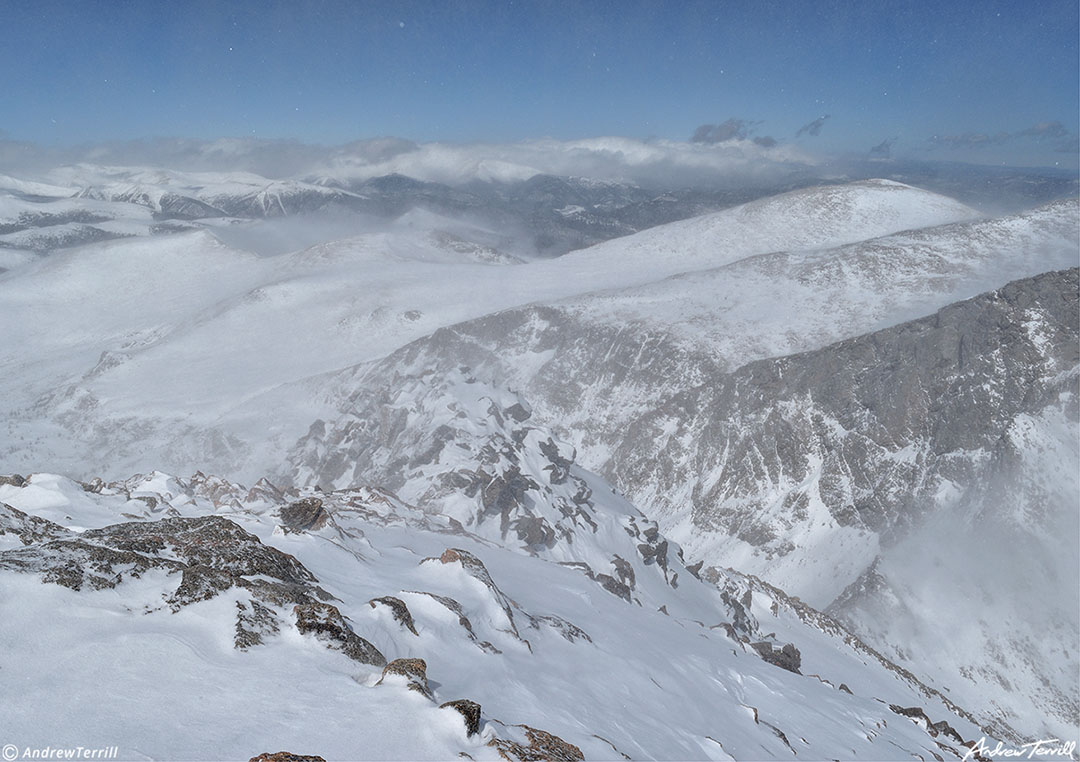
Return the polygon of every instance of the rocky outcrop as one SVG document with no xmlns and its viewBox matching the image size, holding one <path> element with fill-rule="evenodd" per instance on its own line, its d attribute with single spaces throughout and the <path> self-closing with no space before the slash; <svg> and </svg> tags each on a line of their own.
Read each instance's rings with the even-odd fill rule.
<svg viewBox="0 0 1080 762">
<path fill-rule="evenodd" d="M 470 736 L 477 734 L 480 728 L 481 714 L 481 705 L 468 699 L 459 699 L 442 703 L 439 708 L 450 708 L 460 713 L 464 719 L 467 735 Z"/>
<path fill-rule="evenodd" d="M 9 533 L 16 535 L 24 545 L 30 545 L 50 539 L 55 539 L 69 534 L 68 530 L 45 519 L 27 514 L 7 504 L 0 502 L 0 536 Z"/>
<path fill-rule="evenodd" d="M 295 606 L 293 611 L 297 630 L 303 634 L 312 634 L 332 649 L 341 651 L 350 658 L 361 663 L 381 667 L 387 664 L 386 658 L 375 646 L 355 633 L 335 606 L 318 602 L 310 602 Z"/>
<path fill-rule="evenodd" d="M 398 676 L 404 679 L 409 689 L 420 693 L 433 701 L 434 697 L 427 680 L 427 665 L 425 660 L 420 658 L 398 658 L 386 664 L 377 685 L 384 683 L 389 676 Z"/>
<path fill-rule="evenodd" d="M 943 480 L 969 485 L 977 473 L 977 463 L 963 453 L 993 448 L 1016 415 L 1037 411 L 1057 397 L 1056 373 L 1074 368 L 1077 361 L 1077 270 L 1042 275 L 947 308 L 932 316 L 805 354 L 757 362 L 677 394 L 637 421 L 617 448 L 607 471 L 617 484 L 636 493 L 645 489 L 658 496 L 687 494 L 684 485 L 691 481 L 694 524 L 703 529 L 727 533 L 779 554 L 788 552 L 785 525 L 808 521 L 807 500 L 821 500 L 838 526 L 863 528 L 889 536 L 913 524 L 926 509 Z M 675 431 L 660 435 L 675 417 Z M 709 474 L 708 482 L 694 474 Z"/>
<path fill-rule="evenodd" d="M 750 644 L 762 659 L 769 663 L 797 674 L 802 674 L 800 670 L 801 664 L 801 652 L 792 644 L 788 643 L 778 650 L 769 642 L 764 641 Z"/>
<path fill-rule="evenodd" d="M 450 597 L 436 594 L 425 591 L 409 591 L 413 594 L 427 596 L 438 602 L 458 617 L 458 623 L 465 631 L 469 639 L 482 650 L 489 653 L 498 654 L 503 652 L 488 641 L 479 639 L 470 620 L 465 614 L 462 605 L 456 600 Z"/>
<path fill-rule="evenodd" d="M 373 599 L 368 602 L 370 607 L 375 609 L 377 605 L 383 605 L 390 609 L 395 620 L 414 635 L 418 635 L 413 618 L 406 604 L 398 598 L 391 596 L 385 596 Z"/>
<path fill-rule="evenodd" d="M 381 653 L 369 642 L 355 633 L 335 606 L 323 602 L 331 596 L 317 584 L 318 580 L 294 557 L 263 543 L 233 522 L 217 515 L 119 524 L 77 533 L 0 503 L 0 534 L 15 533 L 25 546 L 0 552 L 0 568 L 40 575 L 43 581 L 78 590 L 114 589 L 129 578 L 139 578 L 154 569 L 180 578 L 174 590 L 163 594 L 164 604 L 174 612 L 237 587 L 249 595 L 236 603 L 234 646 L 241 651 L 261 644 L 281 630 L 277 609 L 292 604 L 297 630 L 311 634 L 334 649 L 359 662 L 381 667 L 387 662 Z"/>
<path fill-rule="evenodd" d="M 254 646 L 263 644 L 265 639 L 278 633 L 280 629 L 278 617 L 272 609 L 259 603 L 255 600 L 251 600 L 246 603 L 238 600 L 236 604 L 238 609 L 234 645 L 238 650 L 246 650 Z"/>
<path fill-rule="evenodd" d="M 505 615 L 508 626 L 507 632 L 531 649 L 529 641 L 523 638 L 518 628 L 515 618 L 515 611 L 519 612 L 529 627 L 537 628 L 541 625 L 548 625 L 570 642 L 580 639 L 592 642 L 586 631 L 559 617 L 552 615 L 533 615 L 526 612 L 513 600 L 504 594 L 495 583 L 483 562 L 473 554 L 460 548 L 447 548 L 437 561 L 444 564 L 460 563 L 465 572 L 476 579 L 487 588 L 493 601 L 500 607 Z M 425 561 L 433 561 L 437 559 L 425 559 Z"/>
<path fill-rule="evenodd" d="M 326 762 L 321 756 L 300 755 L 284 751 L 280 751 L 273 753 L 263 753 L 250 759 L 249 762 Z"/>
<path fill-rule="evenodd" d="M 326 523 L 328 515 L 323 508 L 323 503 L 321 499 L 314 497 L 310 497 L 289 504 L 281 508 L 279 513 L 283 528 L 288 532 L 301 532 L 320 528 Z"/>
<path fill-rule="evenodd" d="M 132 522 L 74 533 L 38 519 L 19 519 L 19 512 L 5 506 L 6 522 L 20 521 L 21 536 L 31 541 L 26 548 L 0 552 L 0 568 L 41 574 L 46 580 L 79 590 L 85 585 L 95 589 L 116 587 L 126 576 L 137 577 L 153 568 L 181 574 L 181 582 L 168 600 L 174 608 L 207 599 L 231 587 L 242 587 L 271 602 L 297 601 L 328 595 L 316 585 L 317 579 L 293 557 L 265 544 L 233 522 L 218 516 L 164 519 L 152 522 Z"/>
<path fill-rule="evenodd" d="M 508 726 L 510 731 L 517 730 L 518 740 L 496 738 L 488 743 L 499 752 L 501 757 L 509 762 L 580 762 L 586 758 L 578 747 L 550 733 L 525 725 Z"/>
<path fill-rule="evenodd" d="M 8 485 L 16 487 L 23 487 L 26 483 L 25 478 L 19 474 L 13 474 L 11 475 L 0 475 L 0 486 Z"/>
</svg>

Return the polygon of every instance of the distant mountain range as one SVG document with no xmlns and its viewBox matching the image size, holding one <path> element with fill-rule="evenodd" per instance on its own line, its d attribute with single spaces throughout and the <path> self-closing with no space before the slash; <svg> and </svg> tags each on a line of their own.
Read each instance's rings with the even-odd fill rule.
<svg viewBox="0 0 1080 762">
<path fill-rule="evenodd" d="M 885 178 L 743 190 L 650 190 L 624 183 L 545 175 L 451 186 L 394 175 L 356 180 L 326 175 L 276 181 L 245 173 L 196 173 L 83 165 L 57 169 L 32 181 L 0 178 L 0 475 L 0 627 L 16 734 L 59 739 L 77 719 L 150 757 L 243 755 L 270 723 L 269 744 L 333 758 L 470 756 L 474 758 L 962 758 L 980 737 L 1013 744 L 1080 733 L 1080 561 L 1080 207 L 1067 177 L 996 175 L 1007 214 L 986 214 L 981 174 L 937 178 L 968 189 L 956 198 Z M 140 731 L 116 702 L 48 704 L 53 691 L 30 680 L 56 653 L 71 653 L 58 684 L 72 697 L 94 686 L 96 663 L 117 664 L 114 694 L 170 702 L 177 730 Z"/>
</svg>

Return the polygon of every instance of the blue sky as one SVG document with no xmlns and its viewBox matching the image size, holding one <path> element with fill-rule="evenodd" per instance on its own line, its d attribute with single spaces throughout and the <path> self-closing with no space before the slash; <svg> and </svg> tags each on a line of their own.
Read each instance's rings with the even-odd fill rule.
<svg viewBox="0 0 1080 762">
<path fill-rule="evenodd" d="M 289 138 L 331 144 L 386 134 L 424 141 L 511 141 L 544 136 L 566 139 L 603 135 L 688 139 L 701 124 L 733 123 L 744 137 L 768 137 L 813 151 L 890 154 L 987 163 L 1076 166 L 1080 81 L 1078 1 L 1072 0 L 905 2 L 629 2 L 155 2 L 73 2 L 0 0 L 0 75 L 4 79 L 0 127 L 7 139 L 69 145 L 156 136 Z"/>
</svg>

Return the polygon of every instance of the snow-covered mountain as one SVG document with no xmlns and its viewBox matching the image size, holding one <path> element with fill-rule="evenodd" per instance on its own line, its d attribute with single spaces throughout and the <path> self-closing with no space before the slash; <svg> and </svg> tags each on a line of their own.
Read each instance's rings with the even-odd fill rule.
<svg viewBox="0 0 1080 762">
<path fill-rule="evenodd" d="M 653 203 L 632 186 L 542 176 L 484 192 L 394 177 L 343 184 L 327 177 L 260 185 L 262 178 L 82 167 L 50 174 L 47 188 L 85 186 L 71 199 L 11 186 L 1 211 L 16 237 L 78 225 L 107 229 L 124 217 L 131 237 L 65 248 L 13 248 L 1 280 L 0 472 L 37 473 L 0 487 L 8 539 L 0 574 L 25 587 L 25 573 L 75 589 L 46 594 L 6 631 L 15 634 L 60 601 L 107 639 L 122 608 L 150 611 L 135 640 L 196 670 L 219 669 L 221 691 L 280 716 L 286 704 L 250 675 L 285 659 L 283 681 L 319 674 L 296 702 L 313 708 L 324 689 L 371 720 L 371 754 L 299 723 L 283 726 L 279 747 L 343 757 L 519 754 L 554 740 L 513 724 L 546 729 L 589 757 L 878 758 L 941 755 L 983 735 L 1017 742 L 1078 733 L 1080 617 L 1075 609 L 1079 431 L 1076 199 L 990 220 L 946 197 L 886 180 L 800 189 L 638 232 L 620 216 Z M 289 251 L 288 228 L 234 219 L 313 210 L 334 194 L 383 220 L 365 231 Z M 620 237 L 552 259 L 524 260 L 508 222 L 527 216 L 535 233 L 552 214 Z M 180 736 L 156 744 L 105 707 L 94 720 L 164 757 L 185 750 Z M 399 695 L 375 686 L 384 659 L 424 657 L 431 682 L 406 667 Z M 462 696 L 481 703 L 481 736 L 464 735 L 437 703 Z M 159 229 L 172 195 L 222 212 Z M 124 691 L 187 695 L 182 682 L 142 683 L 134 672 Z M 727 719 L 770 702 L 790 725 L 751 711 L 747 727 Z M 194 545 L 239 546 L 242 558 L 197 555 Z M 242 242 L 282 231 L 277 254 Z M 235 733 L 231 754 L 249 753 L 247 730 Z M 311 632 L 347 656 L 308 646 Z M 211 709 L 188 702 L 187 717 L 208 719 Z M 12 613 L 30 588 L 0 602 Z M 415 738 L 387 727 L 429 727 Z"/>
<path fill-rule="evenodd" d="M 897 754 L 963 756 L 984 734 L 960 708 L 782 592 L 734 572 L 718 572 L 706 583 L 682 563 L 678 548 L 597 477 L 580 469 L 548 434 L 527 426 L 518 402 L 491 399 L 475 381 L 450 379 L 455 400 L 472 402 L 460 424 L 487 429 L 488 436 L 462 438 L 474 451 L 440 459 L 427 484 L 446 499 L 417 507 L 382 489 L 282 491 L 264 480 L 250 488 L 199 474 L 186 481 L 158 473 L 114 483 L 78 483 L 44 473 L 0 486 L 0 629 L 5 645 L 6 732 L 23 746 L 122 743 L 125 757 L 234 757 L 279 748 L 337 758 L 481 759 L 776 758 L 797 754 L 818 758 L 894 759 Z M 480 464 L 496 477 L 478 492 L 458 491 L 443 479 Z M 167 706 L 172 722 L 150 725 L 129 709 L 131 703 Z M 558 537 L 528 522 L 547 514 Z M 121 665 L 102 681 L 101 663 Z M 518 478 L 532 485 L 517 493 Z"/>
<path fill-rule="evenodd" d="M 439 231 L 410 228 L 368 234 L 280 256 L 261 258 L 225 247 L 205 232 L 117 242 L 60 253 L 25 267 L 0 281 L 0 319 L 9 341 L 3 349 L 8 367 L 32 369 L 7 377 L 12 467 L 36 471 L 34 449 L 22 443 L 37 440 L 51 452 L 48 462 L 113 476 L 162 466 L 181 473 L 201 465 L 253 479 L 280 466 L 275 460 L 252 462 L 246 449 L 263 446 L 277 431 L 296 439 L 313 419 L 311 403 L 300 400 L 294 417 L 285 409 L 271 428 L 238 409 L 239 422 L 221 423 L 231 409 L 273 388 L 380 356 L 443 327 L 522 305 L 652 284 L 668 276 L 715 267 L 780 248 L 836 246 L 852 241 L 863 230 L 885 233 L 972 216 L 971 210 L 930 193 L 886 183 L 861 183 L 841 188 L 811 189 L 784 196 L 790 202 L 754 203 L 638 234 L 669 241 L 667 250 L 651 257 L 637 235 L 569 256 L 506 267 L 498 256 L 477 256 L 490 246 L 459 244 Z M 834 226 L 817 225 L 814 198 L 828 205 L 837 220 Z M 28 364 L 20 348 L 31 343 L 39 348 Z M 44 418 L 63 427 L 48 433 L 37 424 Z M 96 300 L 92 293 L 106 288 L 112 297 Z M 245 444 L 240 428 L 255 426 Z"/>
<path fill-rule="evenodd" d="M 282 230 L 281 221 L 315 217 L 302 226 L 318 243 L 334 240 L 341 235 L 317 233 L 319 227 L 366 229 L 376 220 L 390 221 L 417 209 L 454 218 L 466 218 L 503 231 L 521 255 L 552 256 L 657 225 L 729 207 L 768 194 L 765 189 L 645 188 L 629 183 L 532 173 L 519 179 L 494 178 L 461 186 L 420 180 L 398 174 L 353 178 L 348 175 L 308 173 L 292 177 L 267 177 L 247 171 L 209 171 L 187 172 L 150 167 L 113 166 L 83 163 L 51 169 L 32 181 L 0 175 L 0 231 L 26 221 L 5 211 L 5 195 L 30 204 L 28 215 L 38 217 L 38 228 L 46 216 L 56 216 L 57 200 L 74 198 L 112 210 L 104 219 L 151 213 L 157 224 L 150 232 L 169 232 L 192 224 L 217 229 L 245 221 L 274 222 L 265 226 L 271 232 Z M 40 254 L 96 240 L 85 230 L 82 238 L 38 235 L 32 249 Z"/>
</svg>

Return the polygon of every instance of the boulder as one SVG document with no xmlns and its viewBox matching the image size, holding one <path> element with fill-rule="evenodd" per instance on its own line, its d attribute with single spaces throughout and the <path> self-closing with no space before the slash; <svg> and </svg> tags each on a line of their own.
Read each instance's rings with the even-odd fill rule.
<svg viewBox="0 0 1080 762">
<path fill-rule="evenodd" d="M 396 675 L 404 677 L 410 690 L 416 691 L 430 699 L 434 699 L 426 677 L 426 663 L 424 659 L 418 658 L 400 658 L 392 661 L 385 666 L 377 685 L 382 684 L 388 675 Z"/>
<path fill-rule="evenodd" d="M 386 659 L 376 647 L 353 631 L 335 605 L 316 602 L 295 605 L 294 610 L 297 630 L 304 634 L 312 633 L 330 648 L 341 651 L 350 658 L 361 663 L 382 667 L 387 664 Z"/>
<path fill-rule="evenodd" d="M 450 708 L 456 710 L 463 716 L 468 737 L 479 732 L 481 716 L 481 705 L 468 699 L 459 699 L 442 703 L 439 708 Z"/>
<path fill-rule="evenodd" d="M 281 508 L 279 512 L 282 527 L 287 532 L 297 533 L 313 529 L 318 529 L 325 525 L 328 515 L 323 506 L 323 501 L 315 497 L 310 497 L 289 504 Z"/>
<path fill-rule="evenodd" d="M 415 635 L 418 635 L 413 618 L 406 604 L 401 600 L 395 597 L 389 596 L 378 597 L 367 602 L 374 609 L 378 603 L 386 606 L 390 609 L 395 620 Z"/>
<path fill-rule="evenodd" d="M 527 743 L 501 738 L 495 738 L 488 744 L 497 750 L 501 757 L 509 762 L 579 762 L 585 759 L 583 754 L 579 748 L 550 733 L 525 725 L 513 726 L 523 731 Z"/>
</svg>

